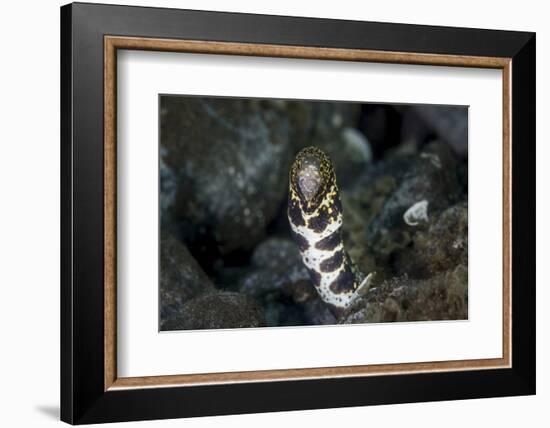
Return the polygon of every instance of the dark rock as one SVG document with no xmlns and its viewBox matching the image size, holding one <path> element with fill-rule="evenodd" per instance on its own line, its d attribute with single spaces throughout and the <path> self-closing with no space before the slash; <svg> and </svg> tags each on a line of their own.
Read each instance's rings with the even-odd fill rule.
<svg viewBox="0 0 550 428">
<path fill-rule="evenodd" d="M 260 327 L 265 326 L 264 316 L 260 308 L 254 299 L 239 293 L 218 291 L 201 295 L 187 302 L 176 316 L 167 321 L 164 330 L 183 330 L 241 328 Z"/>
<path fill-rule="evenodd" d="M 252 256 L 252 270 L 241 279 L 240 292 L 254 297 L 263 305 L 266 315 L 267 326 L 310 324 L 301 304 L 307 301 L 318 299 L 317 293 L 310 281 L 309 273 L 303 263 L 298 249 L 292 241 L 282 238 L 270 238 L 259 245 L 255 250 Z"/>
<path fill-rule="evenodd" d="M 405 147 L 410 151 L 419 152 L 424 144 L 436 138 L 436 132 L 426 121 L 422 119 L 417 110 L 415 105 L 405 105 L 397 107 L 400 111 L 402 116 L 400 144 L 393 148 L 393 152 L 401 151 L 401 153 Z"/>
<path fill-rule="evenodd" d="M 336 317 L 327 304 L 325 304 L 320 298 L 316 298 L 304 302 L 303 305 L 304 316 L 308 323 L 312 325 L 326 325 L 337 324 L 337 319 Z"/>
<path fill-rule="evenodd" d="M 294 243 L 288 239 L 275 237 L 265 240 L 256 247 L 251 259 L 253 265 L 258 268 L 275 269 L 285 270 L 296 265 L 301 263 L 301 256 L 298 249 Z"/>
<path fill-rule="evenodd" d="M 185 246 L 171 235 L 162 235 L 160 246 L 160 310 L 161 330 L 163 330 L 165 322 L 180 313 L 184 304 L 188 301 L 196 296 L 206 292 L 214 290 L 214 286 Z"/>
<path fill-rule="evenodd" d="M 448 208 L 439 214 L 430 224 L 427 230 L 419 230 L 412 238 L 412 245 L 396 257 L 396 268 L 402 272 L 406 272 L 414 277 L 429 277 L 435 273 L 452 269 L 459 264 L 467 266 L 468 262 L 468 204 L 464 202 Z"/>
<path fill-rule="evenodd" d="M 436 139 L 448 144 L 461 157 L 467 157 L 468 147 L 468 108 L 463 106 L 425 105 L 418 104 L 400 105 L 364 104 L 362 109 L 359 128 L 367 137 L 371 143 L 376 158 L 381 158 L 387 153 L 388 149 L 394 152 L 406 150 L 418 152 L 429 142 Z"/>
<path fill-rule="evenodd" d="M 436 142 L 428 145 L 421 153 L 403 154 L 395 154 L 386 159 L 371 166 L 362 176 L 358 177 L 354 185 L 341 191 L 342 204 L 344 212 L 343 233 L 346 248 L 360 270 L 365 273 L 376 271 L 378 281 L 409 272 L 396 263 L 401 253 L 406 252 L 413 246 L 413 240 L 416 234 L 427 229 L 447 207 L 465 198 L 462 186 L 458 178 L 457 160 L 447 145 Z"/>
<path fill-rule="evenodd" d="M 437 138 L 448 143 L 458 155 L 467 156 L 468 150 L 468 108 L 464 106 L 419 105 L 413 106 L 416 113 L 435 133 Z"/>
<path fill-rule="evenodd" d="M 292 241 L 282 238 L 270 238 L 259 245 L 255 250 L 252 256 L 253 271 L 242 281 L 241 292 L 257 297 L 267 293 L 281 293 L 299 303 L 317 294 L 310 281 L 308 271 L 303 263 L 298 249 Z"/>
<path fill-rule="evenodd" d="M 370 290 L 365 297 L 359 299 L 348 308 L 339 321 L 345 324 L 377 322 L 391 322 L 449 320 L 468 319 L 468 274 L 467 267 L 459 264 L 455 269 L 435 275 L 428 279 L 416 280 L 409 279 L 406 275 L 385 281 L 379 286 Z"/>
<path fill-rule="evenodd" d="M 222 99 L 198 97 L 162 97 L 161 102 L 161 188 L 166 194 L 160 200 L 167 219 L 171 215 L 175 224 L 179 225 L 178 231 L 187 243 L 193 244 L 199 242 L 202 248 L 212 244 L 222 255 L 237 249 L 251 249 L 264 235 L 266 226 L 273 219 L 286 196 L 288 171 L 292 157 L 291 138 L 299 132 L 293 124 L 292 113 L 287 111 L 286 102 L 245 99 Z M 300 109 L 295 107 L 291 112 L 300 113 Z"/>
<path fill-rule="evenodd" d="M 172 169 L 168 167 L 161 157 L 159 166 L 160 184 L 159 201 L 161 218 L 160 219 L 163 231 L 174 231 L 174 225 L 173 213 L 171 209 L 175 202 L 176 198 L 178 184 L 177 182 L 177 178 Z"/>
<path fill-rule="evenodd" d="M 294 301 L 278 298 L 273 295 L 270 295 L 264 300 L 262 306 L 264 311 L 267 327 L 294 326 L 302 326 L 311 324 L 305 317 L 302 305 L 295 304 Z"/>
<path fill-rule="evenodd" d="M 457 174 L 457 163 L 452 153 L 446 145 L 436 142 L 430 145 L 417 156 L 407 159 L 409 165 L 403 174 L 402 165 L 399 165 L 400 170 L 392 175 L 398 180 L 398 185 L 387 200 L 376 220 L 371 226 L 371 235 L 375 235 L 377 231 L 391 228 L 396 225 L 401 226 L 405 224 L 403 216 L 407 210 L 415 204 L 424 200 L 428 202 L 430 210 L 443 208 L 449 205 L 449 201 L 456 199 L 460 191 Z"/>
<path fill-rule="evenodd" d="M 381 211 L 386 201 L 397 186 L 397 179 L 390 175 L 380 174 L 369 178 L 364 185 L 358 185 L 349 191 L 345 190 L 341 192 L 343 211 L 343 237 L 346 249 L 361 272 L 366 273 L 375 271 L 382 276 L 386 267 L 383 263 L 377 264 L 376 255 L 372 250 L 367 239 L 367 234 L 369 225 Z"/>
</svg>

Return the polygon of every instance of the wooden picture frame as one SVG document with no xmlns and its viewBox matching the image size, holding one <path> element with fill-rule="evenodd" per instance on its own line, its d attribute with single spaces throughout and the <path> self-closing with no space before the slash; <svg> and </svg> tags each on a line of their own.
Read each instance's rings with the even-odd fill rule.
<svg viewBox="0 0 550 428">
<path fill-rule="evenodd" d="M 535 35 L 530 33 L 361 22 L 71 3 L 61 8 L 61 188 L 62 192 L 61 245 L 61 419 L 73 424 L 349 406 L 529 394 L 535 393 Z M 503 291 L 503 358 L 398 364 L 237 372 L 228 373 L 120 378 L 116 372 L 116 51 L 120 49 L 335 60 L 490 68 L 503 70 L 503 87 Z"/>
</svg>

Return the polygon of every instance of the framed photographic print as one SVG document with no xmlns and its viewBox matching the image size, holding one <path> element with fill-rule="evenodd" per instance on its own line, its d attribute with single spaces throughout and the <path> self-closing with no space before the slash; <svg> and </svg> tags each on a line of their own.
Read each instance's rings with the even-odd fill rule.
<svg viewBox="0 0 550 428">
<path fill-rule="evenodd" d="M 61 8 L 61 189 L 62 193 L 61 374 L 61 420 L 76 424 L 531 394 L 535 393 L 535 37 L 532 33 L 75 3 Z"/>
</svg>

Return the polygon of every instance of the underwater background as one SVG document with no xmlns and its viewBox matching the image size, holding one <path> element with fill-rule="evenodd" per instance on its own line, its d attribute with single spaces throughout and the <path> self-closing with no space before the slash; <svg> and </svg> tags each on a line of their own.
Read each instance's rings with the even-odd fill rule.
<svg viewBox="0 0 550 428">
<path fill-rule="evenodd" d="M 159 99 L 160 129 L 160 228 L 159 329 L 164 330 L 290 326 L 376 322 L 446 320 L 468 319 L 468 108 L 463 106 L 380 104 L 268 99 L 248 99 L 163 95 Z M 346 249 L 361 272 L 376 272 L 370 290 L 337 318 L 318 296 L 291 236 L 286 212 L 289 169 L 297 152 L 308 146 L 316 146 L 328 154 L 334 165 L 343 208 L 343 234 Z"/>
</svg>

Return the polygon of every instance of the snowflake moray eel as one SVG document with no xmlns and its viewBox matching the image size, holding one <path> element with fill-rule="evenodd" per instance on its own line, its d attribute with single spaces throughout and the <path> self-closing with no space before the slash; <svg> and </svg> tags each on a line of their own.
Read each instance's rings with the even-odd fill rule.
<svg viewBox="0 0 550 428">
<path fill-rule="evenodd" d="M 333 166 L 329 157 L 317 147 L 307 147 L 298 153 L 290 171 L 289 184 L 288 217 L 291 227 L 291 233 L 300 251 L 303 261 L 309 272 L 312 282 L 321 298 L 337 313 L 348 307 L 356 298 L 367 290 L 373 276 L 372 273 L 365 277 L 356 267 L 344 247 L 342 233 L 343 211 Z"/>
</svg>

